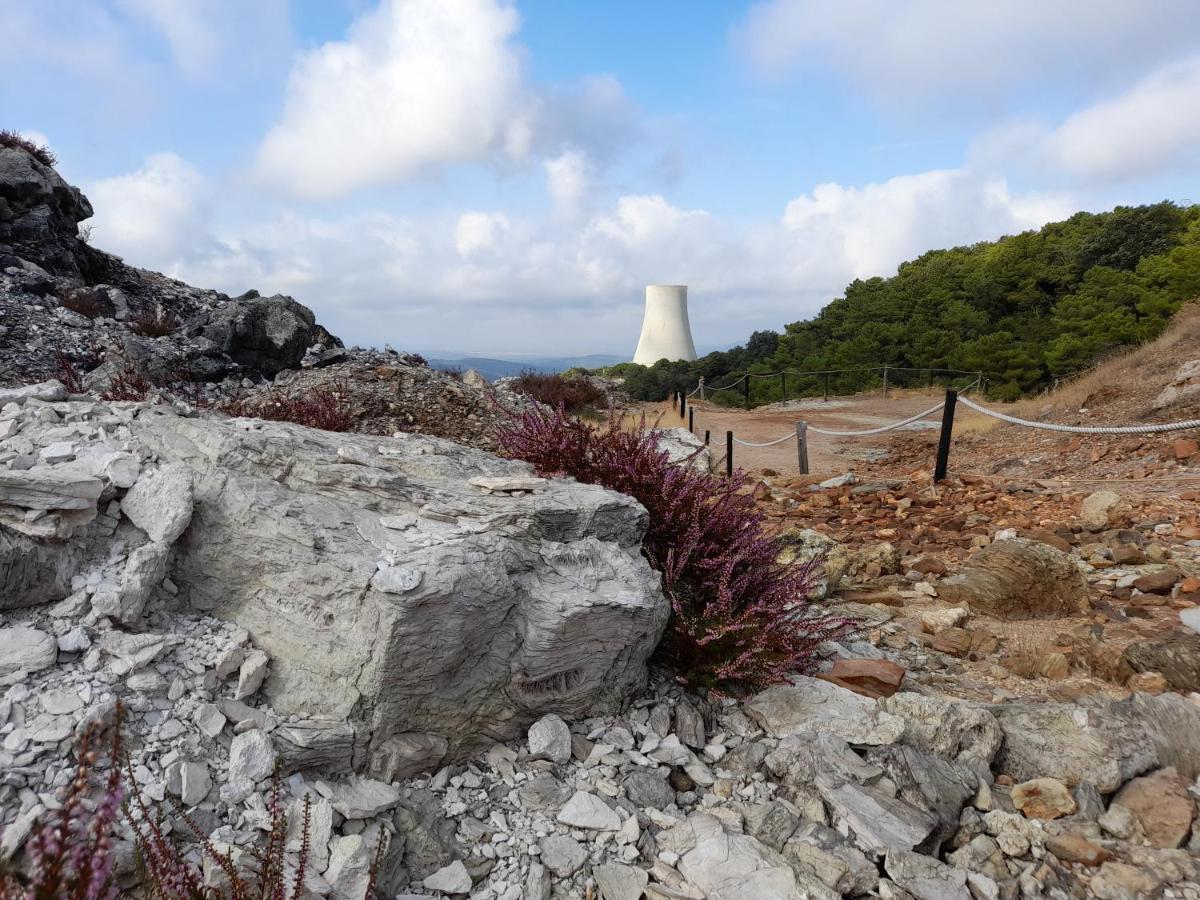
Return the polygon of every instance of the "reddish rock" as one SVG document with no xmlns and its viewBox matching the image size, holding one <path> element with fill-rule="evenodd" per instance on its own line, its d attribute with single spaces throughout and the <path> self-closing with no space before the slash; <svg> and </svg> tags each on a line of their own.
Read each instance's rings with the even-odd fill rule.
<svg viewBox="0 0 1200 900">
<path fill-rule="evenodd" d="M 925 574 L 944 575 L 948 570 L 946 563 L 936 557 L 928 556 L 923 556 L 909 564 L 908 569 Z"/>
<path fill-rule="evenodd" d="M 864 696 L 877 699 L 892 696 L 901 686 L 906 670 L 901 666 L 888 660 L 876 659 L 840 659 L 835 662 L 832 670 L 818 677 Z"/>
<path fill-rule="evenodd" d="M 1046 529 L 1030 529 L 1024 531 L 1021 536 L 1032 540 L 1036 540 L 1054 547 L 1060 551 L 1067 552 L 1071 549 L 1071 545 L 1069 541 L 1057 534 Z"/>
<path fill-rule="evenodd" d="M 1045 846 L 1054 856 L 1063 861 L 1081 863 L 1090 867 L 1098 866 L 1108 859 L 1110 854 L 1107 850 L 1079 835 L 1071 833 L 1066 833 L 1059 835 L 1048 835 L 1045 839 Z"/>
<path fill-rule="evenodd" d="M 1144 593 L 1163 594 L 1169 593 L 1176 583 L 1182 579 L 1182 572 L 1172 567 L 1167 567 L 1158 571 L 1145 574 L 1135 580 L 1133 586 Z"/>
<path fill-rule="evenodd" d="M 936 651 L 957 657 L 963 657 L 968 653 L 971 647 L 971 635 L 967 630 L 957 627 L 950 627 L 935 635 L 930 645 Z"/>
<path fill-rule="evenodd" d="M 1176 460 L 1184 461 L 1188 459 L 1200 451 L 1200 445 L 1195 440 L 1189 439 L 1176 439 L 1173 444 L 1173 453 Z"/>
<path fill-rule="evenodd" d="M 1189 783 L 1172 768 L 1166 768 L 1129 781 L 1113 799 L 1112 803 L 1127 808 L 1141 824 L 1147 839 L 1153 846 L 1161 848 L 1179 848 L 1188 837 L 1195 814 L 1195 805 L 1188 793 Z"/>
</svg>

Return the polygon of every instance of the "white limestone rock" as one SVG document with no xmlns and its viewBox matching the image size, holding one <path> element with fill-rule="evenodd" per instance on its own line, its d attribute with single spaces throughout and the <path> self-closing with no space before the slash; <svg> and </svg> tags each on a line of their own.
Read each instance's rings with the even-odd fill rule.
<svg viewBox="0 0 1200 900">
<path fill-rule="evenodd" d="M 803 732 L 828 733 L 854 744 L 876 745 L 893 743 L 904 733 L 904 721 L 884 710 L 876 700 L 862 696 L 836 685 L 815 678 L 795 676 L 792 684 L 771 687 L 752 698 L 747 705 L 747 711 L 771 736 L 781 738 Z"/>
<path fill-rule="evenodd" d="M 570 729 L 559 716 L 552 714 L 548 714 L 529 726 L 528 737 L 529 754 L 533 758 L 542 758 L 562 763 L 570 759 L 572 754 Z"/>
<path fill-rule="evenodd" d="M 6 388 L 0 388 L 0 408 L 12 402 L 20 405 L 31 399 L 47 402 L 55 402 L 65 400 L 67 396 L 67 391 L 63 384 L 57 380 L 52 379 L 40 383 Z"/>
<path fill-rule="evenodd" d="M 36 672 L 54 665 L 57 659 L 58 647 L 54 637 L 38 629 L 25 625 L 17 625 L 0 629 L 0 677 L 10 675 L 16 672 Z"/>
<path fill-rule="evenodd" d="M 173 461 L 142 474 L 122 500 L 122 512 L 154 541 L 171 544 L 187 529 L 193 515 L 193 491 L 192 476 L 188 466 Z"/>
<path fill-rule="evenodd" d="M 229 768 L 229 780 L 255 783 L 269 776 L 274 768 L 276 755 L 269 736 L 260 730 L 254 729 L 237 735 L 233 739 L 230 747 Z"/>
<path fill-rule="evenodd" d="M 356 776 L 341 782 L 332 783 L 319 782 L 317 787 L 319 792 L 329 800 L 335 810 L 345 818 L 354 819 L 369 818 L 396 805 L 400 798 L 400 791 L 388 783 Z"/>
<path fill-rule="evenodd" d="M 450 864 L 436 871 L 424 879 L 422 883 L 426 889 L 453 895 L 466 894 L 471 890 L 472 881 L 469 873 L 461 860 L 456 860 Z"/>
<path fill-rule="evenodd" d="M 557 816 L 557 821 L 575 828 L 603 831 L 618 831 L 622 824 L 621 817 L 606 803 L 596 795 L 579 789 L 567 802 Z"/>
<path fill-rule="evenodd" d="M 245 657 L 239 669 L 239 678 L 235 693 L 235 699 L 242 700 L 254 694 L 261 686 L 266 676 L 270 657 L 262 651 L 257 649 L 249 652 Z"/>
<path fill-rule="evenodd" d="M 202 802 L 208 794 L 212 787 L 212 779 L 207 765 L 202 762 L 186 762 L 181 765 L 180 770 L 181 787 L 180 792 L 181 801 L 185 807 L 193 807 Z"/>
</svg>

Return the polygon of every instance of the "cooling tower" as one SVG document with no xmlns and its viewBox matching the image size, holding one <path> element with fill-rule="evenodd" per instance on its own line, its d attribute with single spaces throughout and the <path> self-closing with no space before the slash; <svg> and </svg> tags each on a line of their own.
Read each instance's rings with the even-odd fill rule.
<svg viewBox="0 0 1200 900">
<path fill-rule="evenodd" d="M 687 308 L 687 287 L 683 285 L 648 285 L 645 292 L 645 313 L 640 338 L 632 361 L 649 367 L 660 359 L 675 360 L 695 360 L 697 356 L 691 334 Z"/>
</svg>

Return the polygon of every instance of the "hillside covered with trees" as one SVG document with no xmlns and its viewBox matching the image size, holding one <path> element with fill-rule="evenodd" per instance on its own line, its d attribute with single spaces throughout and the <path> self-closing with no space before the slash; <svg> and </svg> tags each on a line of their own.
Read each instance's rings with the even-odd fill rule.
<svg viewBox="0 0 1200 900">
<path fill-rule="evenodd" d="M 1094 214 L 1083 212 L 1040 229 L 970 246 L 931 251 L 900 266 L 895 276 L 854 281 L 813 319 L 786 324 L 784 333 L 755 332 L 744 346 L 710 354 L 692 363 L 662 361 L 649 368 L 627 363 L 607 371 L 624 376 L 629 393 L 640 399 L 660 399 L 677 389 L 694 387 L 700 375 L 711 385 L 723 384 L 749 372 L 846 370 L 832 376 L 835 392 L 854 391 L 878 384 L 881 373 L 861 370 L 884 365 L 922 372 L 892 372 L 892 383 L 925 383 L 940 376 L 934 369 L 985 372 L 991 396 L 1008 399 L 1036 390 L 1087 367 L 1112 351 L 1157 337 L 1180 304 L 1200 296 L 1200 206 L 1164 202 Z M 757 404 L 822 391 L 824 377 L 791 377 L 782 384 L 779 378 L 752 378 L 752 401 Z M 732 402 L 740 401 L 740 392 L 723 395 Z"/>
</svg>

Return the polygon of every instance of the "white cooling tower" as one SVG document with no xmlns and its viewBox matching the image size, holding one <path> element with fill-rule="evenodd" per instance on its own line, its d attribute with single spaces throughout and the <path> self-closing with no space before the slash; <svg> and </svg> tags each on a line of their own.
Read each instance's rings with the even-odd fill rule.
<svg viewBox="0 0 1200 900">
<path fill-rule="evenodd" d="M 633 359 L 634 363 L 650 366 L 661 359 L 674 360 L 695 360 L 697 356 L 691 334 L 687 306 L 687 287 L 683 285 L 648 285 L 645 291 L 645 315 L 640 337 Z"/>
</svg>

